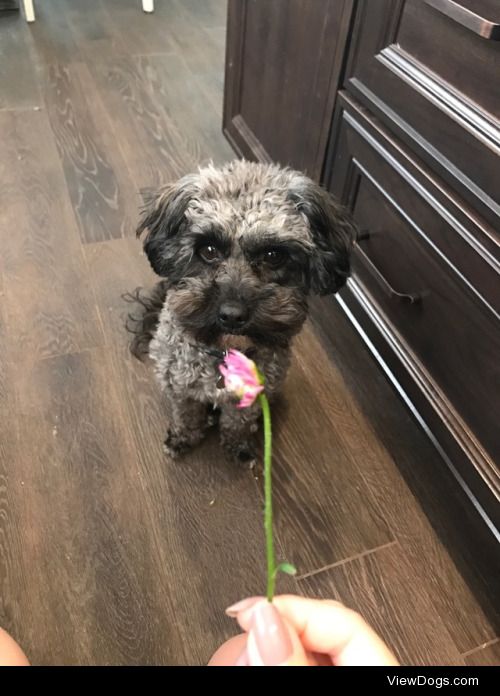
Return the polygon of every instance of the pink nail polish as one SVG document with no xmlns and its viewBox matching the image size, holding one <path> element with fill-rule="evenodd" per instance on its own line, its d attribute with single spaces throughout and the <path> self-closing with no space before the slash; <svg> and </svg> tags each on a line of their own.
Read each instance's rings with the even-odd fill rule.
<svg viewBox="0 0 500 696">
<path fill-rule="evenodd" d="M 255 607 L 252 618 L 252 625 L 251 632 L 255 640 L 256 646 L 263 664 L 266 665 L 279 665 L 283 663 L 292 655 L 293 647 L 291 640 L 284 622 L 276 608 L 270 602 L 263 602 Z"/>
<path fill-rule="evenodd" d="M 236 617 L 238 613 L 242 611 L 250 608 L 259 601 L 262 600 L 262 597 L 250 597 L 232 605 L 225 610 L 225 613 L 232 618 Z"/>
</svg>

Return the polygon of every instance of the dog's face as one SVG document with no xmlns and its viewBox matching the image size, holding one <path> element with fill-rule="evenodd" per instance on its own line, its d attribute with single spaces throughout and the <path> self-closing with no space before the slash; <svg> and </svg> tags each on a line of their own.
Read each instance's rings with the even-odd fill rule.
<svg viewBox="0 0 500 696">
<path fill-rule="evenodd" d="M 349 253 L 352 241 L 352 226 L 347 215 L 324 190 L 300 173 L 274 166 L 235 161 L 219 169 L 208 167 L 156 192 L 147 202 L 138 235 L 147 230 L 143 247 L 155 272 L 169 280 L 169 305 L 184 328 L 201 341 L 212 342 L 224 334 L 243 335 L 258 343 L 284 346 L 303 324 L 307 311 L 307 296 L 311 290 L 319 294 L 333 293 L 344 284 L 349 272 Z"/>
</svg>

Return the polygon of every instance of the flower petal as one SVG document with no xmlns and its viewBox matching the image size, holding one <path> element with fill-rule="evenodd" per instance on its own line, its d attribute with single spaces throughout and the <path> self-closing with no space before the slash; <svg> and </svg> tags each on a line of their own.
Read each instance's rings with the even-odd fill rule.
<svg viewBox="0 0 500 696">
<path fill-rule="evenodd" d="M 264 389 L 263 384 L 264 380 L 253 361 L 243 354 L 235 350 L 230 350 L 225 357 L 224 362 L 218 367 L 223 376 L 226 389 L 237 396 L 241 399 L 238 405 L 239 408 L 244 408 L 250 406 Z"/>
<path fill-rule="evenodd" d="M 254 402 L 258 396 L 264 389 L 263 385 L 258 385 L 260 386 L 249 388 L 251 387 L 247 387 L 244 392 L 240 401 L 237 405 L 238 408 L 245 408 L 251 406 Z"/>
</svg>

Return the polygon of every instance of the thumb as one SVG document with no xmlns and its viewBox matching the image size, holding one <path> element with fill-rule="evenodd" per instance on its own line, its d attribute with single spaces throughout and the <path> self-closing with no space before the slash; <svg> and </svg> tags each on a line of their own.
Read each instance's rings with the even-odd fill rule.
<svg viewBox="0 0 500 696">
<path fill-rule="evenodd" d="M 309 665 L 309 659 L 294 628 L 282 617 L 274 605 L 264 599 L 253 607 L 251 625 L 249 630 L 246 649 L 248 666 L 304 666 Z"/>
</svg>

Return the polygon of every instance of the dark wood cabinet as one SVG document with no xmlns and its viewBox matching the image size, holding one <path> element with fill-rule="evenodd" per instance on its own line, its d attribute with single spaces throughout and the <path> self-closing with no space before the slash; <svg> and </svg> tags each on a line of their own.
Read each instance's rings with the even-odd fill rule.
<svg viewBox="0 0 500 696">
<path fill-rule="evenodd" d="M 229 5 L 228 57 L 225 130 L 239 153 L 247 157 L 270 159 L 305 169 L 350 208 L 361 232 L 354 251 L 352 278 L 337 299 L 429 434 L 472 501 L 493 528 L 500 529 L 500 424 L 500 256 L 499 252 L 500 194 L 500 3 L 489 0 L 360 0 L 353 2 L 248 2 L 232 0 Z"/>
<path fill-rule="evenodd" d="M 347 37 L 347 27 L 351 16 L 352 0 L 229 0 L 224 118 L 224 131 L 239 154 L 247 158 L 279 162 L 302 170 L 316 178 L 320 177 L 330 130 L 335 95 L 338 88 Z"/>
<path fill-rule="evenodd" d="M 500 100 L 499 72 L 500 68 L 500 40 L 487 39 L 437 9 L 461 4 L 445 0 L 387 0 L 372 2 L 364 0 L 358 3 L 350 43 L 344 87 L 384 123 L 443 179 L 489 223 L 496 226 L 500 210 L 500 179 L 498 175 L 500 146 L 499 132 Z M 500 4 L 485 0 L 474 0 L 475 13 L 490 16 L 500 23 Z"/>
</svg>

